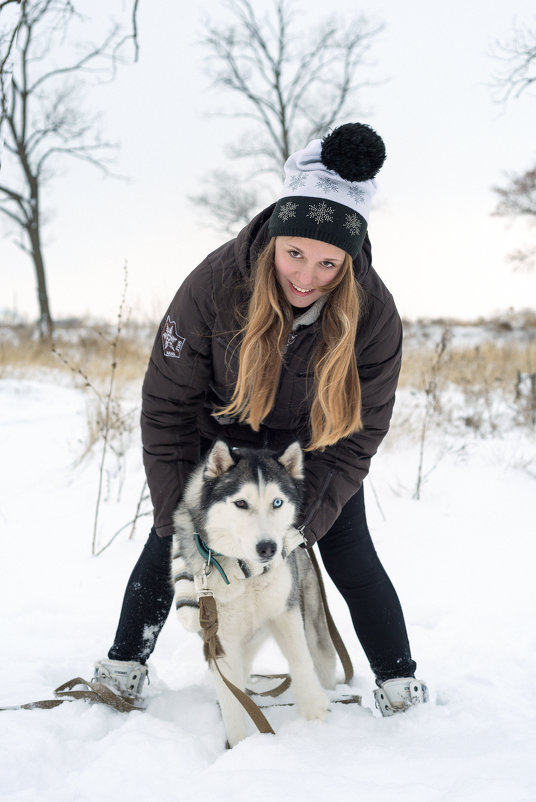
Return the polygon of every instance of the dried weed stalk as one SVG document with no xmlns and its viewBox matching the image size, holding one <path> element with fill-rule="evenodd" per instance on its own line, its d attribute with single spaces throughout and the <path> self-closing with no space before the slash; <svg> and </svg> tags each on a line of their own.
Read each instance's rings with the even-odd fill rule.
<svg viewBox="0 0 536 802">
<path fill-rule="evenodd" d="M 416 485 L 413 498 L 419 501 L 422 484 L 425 477 L 423 476 L 424 456 L 426 438 L 430 421 L 433 414 L 440 411 L 440 403 L 439 378 L 444 359 L 452 335 L 451 328 L 445 328 L 435 349 L 435 355 L 426 381 L 424 390 L 425 394 L 425 409 L 421 429 L 419 444 L 419 460 Z"/>
<path fill-rule="evenodd" d="M 93 525 L 91 553 L 96 557 L 103 549 L 97 552 L 97 542 L 99 518 L 106 480 L 109 485 L 110 479 L 106 467 L 110 453 L 116 457 L 117 470 L 121 477 L 124 469 L 123 463 L 126 450 L 125 441 L 131 430 L 129 418 L 132 413 L 124 413 L 121 401 L 116 392 L 116 387 L 118 364 L 118 353 L 124 322 L 125 307 L 128 284 L 128 273 L 126 263 L 124 269 L 122 294 L 115 327 L 110 338 L 99 330 L 98 335 L 108 351 L 109 364 L 104 390 L 100 390 L 81 367 L 73 365 L 69 359 L 52 343 L 52 351 L 56 356 L 73 374 L 82 379 L 83 386 L 91 391 L 93 403 L 88 406 L 88 438 L 85 450 L 80 459 L 88 455 L 96 445 L 100 444 L 100 455 L 98 473 L 98 485 Z M 134 523 L 140 515 L 139 510 L 143 499 L 140 497 Z"/>
</svg>

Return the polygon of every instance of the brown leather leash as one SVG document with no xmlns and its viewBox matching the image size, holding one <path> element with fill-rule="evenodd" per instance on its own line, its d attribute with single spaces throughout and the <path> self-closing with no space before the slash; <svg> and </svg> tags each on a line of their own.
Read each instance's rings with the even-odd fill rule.
<svg viewBox="0 0 536 802">
<path fill-rule="evenodd" d="M 343 668 L 345 676 L 345 684 L 348 684 L 354 675 L 353 666 L 350 657 L 330 612 L 323 580 L 320 567 L 315 554 L 312 548 L 307 550 L 309 556 L 315 572 L 319 586 L 325 615 L 329 633 Z"/>
<path fill-rule="evenodd" d="M 76 677 L 60 685 L 53 693 L 57 698 L 49 700 L 43 700 L 21 705 L 2 707 L 0 711 L 18 710 L 49 709 L 56 707 L 66 702 L 81 700 L 108 705 L 120 712 L 130 712 L 134 710 L 144 710 L 116 694 L 106 686 L 97 681 L 89 682 L 80 677 Z M 86 686 L 86 690 L 72 690 L 79 686 Z"/>
</svg>

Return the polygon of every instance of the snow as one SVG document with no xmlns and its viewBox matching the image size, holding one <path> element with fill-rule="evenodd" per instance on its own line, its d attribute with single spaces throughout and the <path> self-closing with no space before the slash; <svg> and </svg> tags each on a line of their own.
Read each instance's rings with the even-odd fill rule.
<svg viewBox="0 0 536 802">
<path fill-rule="evenodd" d="M 186 632 L 170 615 L 151 661 L 147 711 L 124 714 L 82 702 L 67 703 L 53 710 L 7 711 L 0 713 L 1 743 L 0 799 L 12 802 L 111 802 L 156 799 L 160 802 L 210 800 L 323 800 L 327 798 L 413 802 L 518 802 L 536 799 L 535 596 L 534 588 L 536 439 L 530 431 L 513 426 L 480 439 L 472 430 L 442 436 L 440 427 L 432 431 L 425 447 L 425 478 L 419 502 L 412 498 L 418 466 L 418 442 L 395 427 L 375 460 L 366 488 L 368 515 L 376 546 L 402 600 L 419 677 L 428 681 L 432 703 L 386 720 L 373 709 L 371 675 L 341 599 L 326 579 L 332 612 L 352 657 L 356 674 L 351 690 L 363 695 L 363 707 L 333 704 L 327 723 L 301 721 L 291 706 L 267 711 L 277 736 L 253 735 L 230 752 L 224 749 L 224 733 L 198 637 Z M 84 392 L 41 372 L 37 379 L 7 378 L 0 381 L 1 494 L 0 499 L 2 645 L 0 707 L 51 697 L 52 689 L 74 676 L 91 677 L 93 661 L 105 655 L 113 636 L 125 584 L 149 528 L 142 520 L 132 541 L 124 531 L 98 558 L 90 557 L 99 454 L 79 462 L 85 440 L 86 400 Z M 144 480 L 137 434 L 132 440 L 119 478 L 111 461 L 99 533 L 100 546 L 132 515 Z M 275 645 L 262 650 L 256 670 L 273 672 L 286 668 Z M 397 413 L 402 420 L 413 396 L 401 393 Z"/>
</svg>

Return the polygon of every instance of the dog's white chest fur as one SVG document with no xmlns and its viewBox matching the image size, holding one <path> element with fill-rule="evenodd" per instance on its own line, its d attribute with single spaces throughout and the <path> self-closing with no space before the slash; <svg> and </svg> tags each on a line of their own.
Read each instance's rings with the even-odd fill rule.
<svg viewBox="0 0 536 802">
<path fill-rule="evenodd" d="M 291 592 L 292 580 L 291 574 L 286 564 L 281 563 L 266 573 L 248 578 L 234 579 L 226 586 L 222 580 L 217 583 L 216 596 L 219 624 L 219 633 L 222 641 L 232 636 L 244 644 L 258 631 L 265 628 L 269 621 L 285 613 Z"/>
</svg>

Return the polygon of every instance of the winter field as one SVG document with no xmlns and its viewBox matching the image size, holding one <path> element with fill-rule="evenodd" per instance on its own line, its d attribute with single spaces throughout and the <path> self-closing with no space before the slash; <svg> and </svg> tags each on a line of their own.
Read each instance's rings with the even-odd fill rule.
<svg viewBox="0 0 536 802">
<path fill-rule="evenodd" d="M 147 711 L 124 714 L 76 700 L 51 710 L 20 710 L 1 712 L 0 799 L 12 802 L 147 802 L 318 800 L 335 799 L 374 802 L 519 802 L 536 800 L 535 586 L 536 538 L 536 390 L 529 377 L 536 372 L 536 326 L 455 326 L 446 338 L 444 325 L 408 327 L 405 367 L 391 432 L 375 459 L 365 487 L 369 522 L 377 548 L 402 600 L 419 677 L 428 681 L 432 703 L 386 720 L 373 708 L 371 675 L 338 592 L 326 581 L 332 612 L 352 658 L 356 675 L 351 690 L 363 696 L 362 706 L 333 704 L 327 723 L 299 721 L 293 707 L 275 707 L 267 712 L 277 736 L 255 734 L 230 752 L 224 749 L 224 733 L 199 640 L 170 616 L 151 660 Z M 1 329 L 0 335 L 1 561 L 2 645 L 0 707 L 51 698 L 53 689 L 74 676 L 91 677 L 93 661 L 105 655 L 113 637 L 125 583 L 148 533 L 150 517 L 139 518 L 132 537 L 130 525 L 110 540 L 133 516 L 145 490 L 137 422 L 139 389 L 150 338 L 131 350 L 137 358 L 121 356 L 108 417 L 113 424 L 102 474 L 100 470 L 109 368 L 98 368 L 88 334 L 63 333 L 59 347 L 71 367 L 83 366 L 86 378 L 54 359 L 38 358 L 12 329 Z M 286 670 L 275 645 L 262 650 L 255 668 L 261 673 Z M 91 556 L 99 477 L 102 481 L 95 549 L 101 556 Z"/>
</svg>

